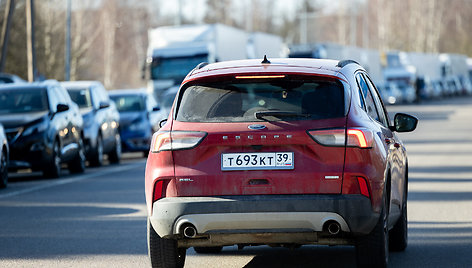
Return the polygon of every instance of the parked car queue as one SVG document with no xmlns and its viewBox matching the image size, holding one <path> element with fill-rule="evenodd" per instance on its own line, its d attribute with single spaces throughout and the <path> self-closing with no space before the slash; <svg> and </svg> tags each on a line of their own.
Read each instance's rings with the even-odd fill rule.
<svg viewBox="0 0 472 268">
<path fill-rule="evenodd" d="M 472 95 L 472 83 L 469 78 L 461 76 L 452 76 L 447 78 L 433 80 L 426 77 L 420 77 L 417 79 L 416 84 L 406 83 L 403 81 L 391 81 L 375 84 L 377 85 L 384 103 L 391 105 L 398 104 L 409 104 L 427 100 L 432 100 L 458 96 L 468 96 Z"/>
<path fill-rule="evenodd" d="M 88 166 L 102 166 L 106 155 L 110 164 L 115 164 L 120 162 L 123 145 L 125 151 L 142 151 L 146 157 L 152 135 L 159 127 L 159 121 L 162 120 L 157 102 L 141 90 L 127 90 L 127 96 L 138 95 L 140 110 L 137 116 L 141 125 L 146 125 L 147 134 L 141 138 L 139 150 L 130 149 L 128 137 L 140 136 L 141 130 L 123 123 L 129 117 L 122 111 L 121 102 L 119 108 L 99 81 L 92 81 L 59 82 L 55 80 L 45 80 L 47 81 L 29 83 L 25 81 L 17 82 L 13 81 L 0 85 L 0 189 L 8 186 L 8 172 L 16 172 L 22 170 L 38 171 L 48 178 L 56 178 L 61 176 L 61 169 L 66 166 L 71 173 L 80 173 L 84 172 L 88 160 Z M 125 139 L 120 138 L 123 132 Z"/>
</svg>

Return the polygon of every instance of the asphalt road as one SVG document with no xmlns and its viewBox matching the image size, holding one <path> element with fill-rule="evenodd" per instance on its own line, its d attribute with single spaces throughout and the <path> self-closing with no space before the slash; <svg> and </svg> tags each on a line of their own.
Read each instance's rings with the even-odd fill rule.
<svg viewBox="0 0 472 268">
<path fill-rule="evenodd" d="M 63 178 L 54 180 L 44 180 L 37 174 L 14 174 L 8 188 L 0 191 L 0 267 L 149 267 L 146 244 L 146 215 L 144 203 L 144 177 L 145 159 L 128 154 L 122 164 L 89 169 L 83 175 L 69 175 L 65 169 Z M 400 135 L 407 147 L 410 166 L 409 193 L 409 246 L 405 252 L 390 254 L 390 267 L 472 267 L 472 98 L 459 98 L 418 105 L 388 107 L 390 112 L 407 112 L 419 117 L 420 123 L 416 132 Z M 191 248 L 187 252 L 186 267 L 355 267 L 355 252 L 353 247 L 304 246 L 295 250 L 259 246 L 238 251 L 236 247 L 226 247 L 219 255 L 197 255 Z"/>
</svg>

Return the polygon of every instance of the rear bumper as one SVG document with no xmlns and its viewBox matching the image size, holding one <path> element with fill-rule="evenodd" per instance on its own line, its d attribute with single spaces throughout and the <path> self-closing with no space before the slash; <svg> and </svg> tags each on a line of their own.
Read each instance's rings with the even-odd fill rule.
<svg viewBox="0 0 472 268">
<path fill-rule="evenodd" d="M 339 223 L 342 232 L 351 236 L 365 235 L 371 232 L 378 220 L 379 214 L 372 211 L 370 200 L 362 195 L 253 195 L 248 196 L 198 197 L 171 197 L 162 199 L 154 203 L 150 221 L 155 231 L 162 237 L 172 237 L 177 238 L 182 237 L 182 227 L 192 223 L 199 235 L 228 234 L 304 233 L 322 232 L 324 224 L 331 220 Z"/>
</svg>

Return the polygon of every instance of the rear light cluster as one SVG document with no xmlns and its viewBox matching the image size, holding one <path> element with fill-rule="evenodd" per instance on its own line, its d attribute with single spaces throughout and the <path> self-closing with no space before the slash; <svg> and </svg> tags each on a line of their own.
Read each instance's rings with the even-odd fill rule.
<svg viewBox="0 0 472 268">
<path fill-rule="evenodd" d="M 322 145 L 329 146 L 343 146 L 363 148 L 371 148 L 373 143 L 373 131 L 363 128 L 353 128 L 351 129 L 338 129 L 318 130 L 308 131 L 308 134 L 317 142 Z M 347 136 L 347 141 L 345 140 Z"/>
<path fill-rule="evenodd" d="M 206 137 L 207 133 L 203 132 L 185 131 L 157 131 L 153 136 L 151 146 L 151 153 L 157 153 L 161 151 L 168 151 L 177 150 L 188 149 L 192 148 L 196 146 Z"/>
</svg>

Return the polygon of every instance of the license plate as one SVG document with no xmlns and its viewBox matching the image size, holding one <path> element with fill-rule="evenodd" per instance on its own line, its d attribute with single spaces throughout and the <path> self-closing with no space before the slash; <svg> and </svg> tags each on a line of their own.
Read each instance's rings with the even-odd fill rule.
<svg viewBox="0 0 472 268">
<path fill-rule="evenodd" d="M 267 153 L 234 153 L 222 154 L 221 159 L 221 170 L 225 171 L 228 170 L 263 170 L 286 169 L 294 169 L 294 157 L 293 152 L 271 152 Z"/>
</svg>

